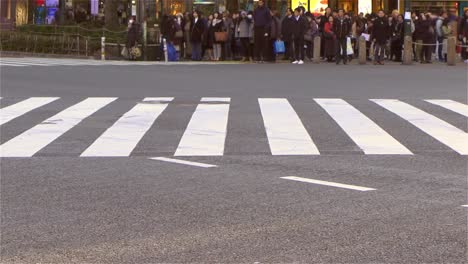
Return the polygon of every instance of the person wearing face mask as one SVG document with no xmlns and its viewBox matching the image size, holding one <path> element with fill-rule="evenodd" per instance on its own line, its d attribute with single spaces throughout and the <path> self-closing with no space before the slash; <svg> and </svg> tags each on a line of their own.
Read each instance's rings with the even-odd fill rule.
<svg viewBox="0 0 468 264">
<path fill-rule="evenodd" d="M 240 40 L 241 46 L 242 57 L 241 61 L 244 62 L 249 60 L 252 61 L 252 51 L 250 45 L 250 38 L 252 37 L 253 25 L 252 16 L 251 14 L 247 15 L 247 12 L 243 11 L 242 11 L 236 25 L 235 30 L 235 37 Z"/>
</svg>

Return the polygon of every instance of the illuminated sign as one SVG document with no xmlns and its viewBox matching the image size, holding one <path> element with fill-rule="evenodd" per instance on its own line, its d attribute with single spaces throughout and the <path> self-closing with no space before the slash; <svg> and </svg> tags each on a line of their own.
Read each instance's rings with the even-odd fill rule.
<svg viewBox="0 0 468 264">
<path fill-rule="evenodd" d="M 372 0 L 359 0 L 358 5 L 358 12 L 361 13 L 368 14 L 372 13 Z"/>
<path fill-rule="evenodd" d="M 292 0 L 291 5 L 291 7 L 293 10 L 298 7 L 303 6 L 306 10 L 310 10 L 311 13 L 323 13 L 328 5 L 328 0 Z"/>
</svg>

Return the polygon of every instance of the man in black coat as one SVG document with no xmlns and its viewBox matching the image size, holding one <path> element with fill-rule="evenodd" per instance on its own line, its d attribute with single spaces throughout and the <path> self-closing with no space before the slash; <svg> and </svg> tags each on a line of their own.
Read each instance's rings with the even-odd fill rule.
<svg viewBox="0 0 468 264">
<path fill-rule="evenodd" d="M 296 8 L 294 12 L 294 15 L 292 19 L 292 37 L 294 44 L 294 59 L 293 64 L 304 64 L 304 57 L 305 59 L 304 52 L 304 34 L 306 33 L 308 24 L 307 19 L 300 15 L 301 14 L 301 10 L 300 8 Z"/>
<path fill-rule="evenodd" d="M 385 49 L 388 40 L 389 32 L 389 24 L 385 18 L 385 14 L 383 10 L 378 11 L 378 17 L 374 20 L 372 33 L 371 38 L 374 43 L 375 47 L 374 46 L 375 51 L 374 56 L 374 64 L 379 64 L 384 65 L 383 61 Z"/>
<path fill-rule="evenodd" d="M 271 16 L 270 11 L 265 5 L 264 0 L 258 0 L 258 6 L 255 10 L 253 15 L 254 23 L 254 35 L 255 41 L 254 39 L 255 49 L 255 57 L 258 62 L 263 62 L 267 57 L 267 53 L 268 49 L 267 44 L 268 43 L 271 21 L 272 17 Z"/>
<path fill-rule="evenodd" d="M 336 64 L 338 65 L 339 64 L 341 59 L 343 59 L 343 63 L 347 65 L 347 38 L 349 37 L 351 30 L 351 21 L 344 16 L 344 11 L 343 9 L 339 9 L 338 14 L 338 16 L 333 25 L 333 31 L 335 34 L 337 43 L 336 48 L 337 46 L 336 53 Z"/>
<path fill-rule="evenodd" d="M 192 49 L 192 60 L 197 61 L 201 61 L 202 59 L 202 48 L 203 38 L 205 30 L 205 24 L 200 15 L 199 10 L 198 12 L 197 10 L 193 12 L 193 20 L 191 24 L 191 31 L 190 38 Z"/>
<path fill-rule="evenodd" d="M 293 10 L 290 8 L 288 8 L 285 16 L 282 21 L 281 31 L 281 37 L 284 42 L 285 46 L 285 59 L 288 60 L 293 58 L 292 36 L 292 32 L 293 22 L 292 20 L 293 16 Z"/>
</svg>

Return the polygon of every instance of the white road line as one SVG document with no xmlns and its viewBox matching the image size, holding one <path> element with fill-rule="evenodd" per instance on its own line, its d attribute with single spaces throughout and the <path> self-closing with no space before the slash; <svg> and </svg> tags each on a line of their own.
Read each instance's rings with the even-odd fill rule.
<svg viewBox="0 0 468 264">
<path fill-rule="evenodd" d="M 410 151 L 370 119 L 354 107 L 341 99 L 314 99 L 337 123 L 344 131 L 362 150 L 365 154 L 386 155 L 412 155 L 412 152 Z"/>
<path fill-rule="evenodd" d="M 310 183 L 321 185 L 336 187 L 341 188 L 354 190 L 361 191 L 368 191 L 377 190 L 373 188 L 371 188 L 358 186 L 352 185 L 344 184 L 333 182 L 324 181 L 311 179 L 293 176 L 289 176 L 285 177 L 281 177 L 279 178 L 289 180 L 296 181 Z"/>
<path fill-rule="evenodd" d="M 258 99 L 269 144 L 272 155 L 320 155 L 319 151 L 308 133 L 300 119 L 295 111 L 289 103 L 287 99 L 281 98 L 260 98 Z"/>
<path fill-rule="evenodd" d="M 176 159 L 167 158 L 161 157 L 155 157 L 149 159 L 155 160 L 168 162 L 193 166 L 205 168 L 208 168 L 217 167 L 217 165 L 208 164 L 204 163 L 195 162 L 187 161 Z"/>
<path fill-rule="evenodd" d="M 14 61 L 8 62 L 6 63 L 13 63 L 17 65 L 32 66 L 52 66 L 50 65 L 45 63 L 37 62 L 32 62 L 16 61 Z"/>
<path fill-rule="evenodd" d="M 201 103 L 197 107 L 180 142 L 174 156 L 221 156 L 224 154 L 225 140 L 226 136 L 229 111 L 230 98 L 217 98 L 216 101 L 223 101 L 219 104 L 213 103 L 208 104 L 203 102 L 213 101 L 209 98 L 203 98 Z"/>
<path fill-rule="evenodd" d="M 451 100 L 424 100 L 426 101 L 433 104 L 437 105 L 452 111 L 460 114 L 466 117 L 468 117 L 468 105 L 458 102 Z"/>
<path fill-rule="evenodd" d="M 0 66 L 4 66 L 15 67 L 25 67 L 29 65 L 20 64 L 12 63 L 8 63 L 0 62 Z"/>
<path fill-rule="evenodd" d="M 389 111 L 394 113 L 412 124 L 424 132 L 433 137 L 458 153 L 462 155 L 468 155 L 468 133 L 465 132 L 442 120 L 419 109 L 401 101 L 392 99 L 373 99 L 371 100 Z"/>
<path fill-rule="evenodd" d="M 18 64 L 26 66 L 67 66 L 90 65 L 94 65 L 93 63 L 83 62 L 78 62 L 80 61 L 75 62 L 65 61 L 62 62 L 58 61 L 46 61 L 36 60 L 32 60 L 30 61 L 8 61 L 5 63 L 11 63 Z"/>
<path fill-rule="evenodd" d="M 0 146 L 0 157 L 30 157 L 52 142 L 56 139 L 79 123 L 84 119 L 108 104 L 117 99 L 118 98 L 88 98 L 79 103 L 72 106 L 62 111 L 50 118 L 8 141 Z"/>
<path fill-rule="evenodd" d="M 168 105 L 167 101 L 172 101 L 174 98 L 145 98 L 142 103 L 138 104 L 125 114 L 102 134 L 98 139 L 81 154 L 82 157 L 95 157 L 99 156 L 110 157 L 122 157 L 129 156 L 138 143 L 159 116 L 166 108 Z M 161 102 L 151 103 L 150 101 L 163 101 Z"/>
<path fill-rule="evenodd" d="M 462 207 L 468 207 L 468 205 L 462 205 Z"/>
<path fill-rule="evenodd" d="M 58 97 L 32 97 L 17 103 L 0 109 L 0 126 L 20 116 L 25 114 L 30 111 L 50 103 L 58 99 Z"/>
</svg>

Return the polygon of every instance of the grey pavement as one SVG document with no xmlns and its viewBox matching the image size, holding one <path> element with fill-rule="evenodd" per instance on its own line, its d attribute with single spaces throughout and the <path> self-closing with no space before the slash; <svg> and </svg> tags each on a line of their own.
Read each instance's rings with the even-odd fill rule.
<svg viewBox="0 0 468 264">
<path fill-rule="evenodd" d="M 426 112 L 465 133 L 459 140 L 458 146 L 466 146 L 467 116 L 430 103 L 426 99 L 452 100 L 466 105 L 468 101 L 467 66 L 424 65 L 338 66 L 333 64 L 279 65 L 197 65 L 100 65 L 1 67 L 1 109 L 12 106 L 31 97 L 60 97 L 53 102 L 34 109 L 0 126 L 0 144 L 4 145 L 47 119 L 90 97 L 117 97 L 115 101 L 99 109 L 29 157 L 1 157 L 1 263 L 335 263 L 463 263 L 467 261 L 468 219 L 468 174 L 467 157 L 409 122 L 375 103 L 368 99 L 396 99 Z M 127 157 L 79 157 L 83 152 L 121 117 L 146 97 L 174 97 Z M 223 155 L 178 157 L 173 156 L 203 97 L 230 97 L 229 111 Z M 319 150 L 321 155 L 272 155 L 258 98 L 286 98 Z M 339 98 L 350 104 L 409 150 L 414 155 L 368 155 L 324 109 L 315 102 L 316 98 Z M 286 175 L 376 189 L 363 192 L 355 190 L 283 179 Z M 159 157 L 217 165 L 212 169 L 149 159 Z"/>
</svg>

